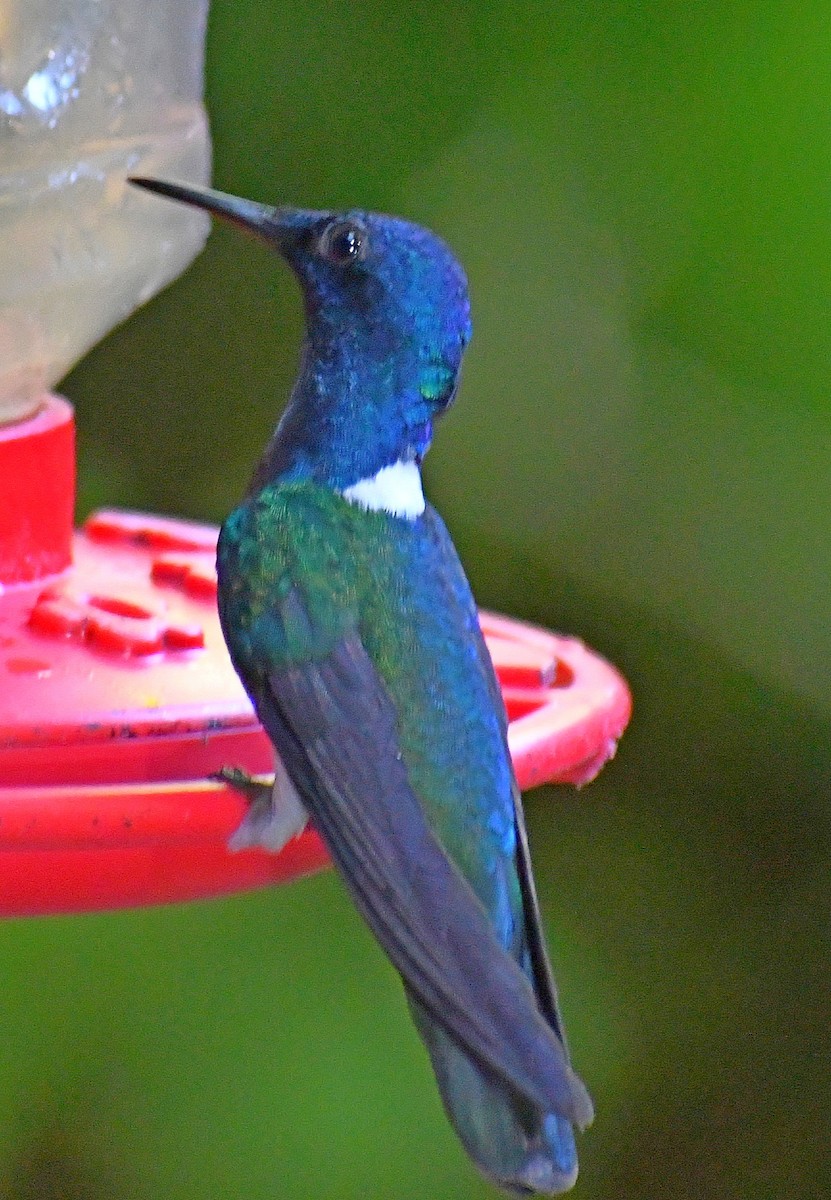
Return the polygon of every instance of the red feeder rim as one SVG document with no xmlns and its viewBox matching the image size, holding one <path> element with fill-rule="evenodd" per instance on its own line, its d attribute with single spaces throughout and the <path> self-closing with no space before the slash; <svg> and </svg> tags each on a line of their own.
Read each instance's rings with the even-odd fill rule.
<svg viewBox="0 0 831 1200">
<path fill-rule="evenodd" d="M 56 575 L 45 575 L 61 552 L 55 517 L 55 500 L 40 487 L 41 466 L 23 489 L 21 470 L 15 473 L 15 504 L 25 490 L 31 544 L 25 569 L 2 546 L 8 499 L 0 472 L 0 917 L 111 909 L 205 898 L 285 881 L 320 869 L 329 862 L 321 841 L 308 829 L 276 856 L 257 850 L 229 853 L 226 842 L 243 817 L 244 800 L 226 786 L 205 781 L 209 773 L 231 763 L 255 773 L 271 770 L 272 750 L 227 656 L 216 612 L 215 528 L 178 520 L 123 512 L 97 512 L 73 538 L 71 567 Z M 632 701 L 622 676 L 581 642 L 484 612 L 480 620 L 507 705 L 511 754 L 521 788 L 548 782 L 582 784 L 593 778 L 611 755 L 629 719 Z M 11 429 L 25 457 L 28 428 L 39 421 L 62 431 L 52 443 L 58 458 L 72 457 L 71 408 L 53 397 L 40 416 Z M 8 449 L 10 430 L 0 432 L 0 460 Z M 36 553 L 39 535 L 50 552 Z"/>
</svg>

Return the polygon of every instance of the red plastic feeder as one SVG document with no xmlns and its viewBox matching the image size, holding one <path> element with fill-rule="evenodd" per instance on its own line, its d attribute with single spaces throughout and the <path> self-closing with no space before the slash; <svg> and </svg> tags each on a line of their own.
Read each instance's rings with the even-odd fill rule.
<svg viewBox="0 0 831 1200">
<path fill-rule="evenodd" d="M 197 899 L 288 880 L 326 866 L 328 858 L 318 836 L 308 830 L 275 856 L 256 849 L 231 854 L 225 844 L 243 817 L 244 800 L 226 786 L 206 781 L 208 774 L 229 763 L 257 773 L 272 769 L 272 750 L 227 656 L 216 612 L 215 528 L 178 520 L 121 512 L 98 512 L 73 534 L 74 436 L 72 408 L 62 399 L 47 397 L 35 418 L 0 430 L 0 915 L 30 915 L 107 909 Z M 510 716 L 509 740 L 518 780 L 524 788 L 547 782 L 580 784 L 592 779 L 612 753 L 631 713 L 630 693 L 619 673 L 579 642 L 483 612 L 481 620 Z"/>
</svg>

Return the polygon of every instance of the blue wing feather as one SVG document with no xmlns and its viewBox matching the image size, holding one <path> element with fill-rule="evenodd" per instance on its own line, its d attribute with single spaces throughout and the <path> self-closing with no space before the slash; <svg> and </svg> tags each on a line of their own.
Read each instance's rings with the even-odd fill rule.
<svg viewBox="0 0 831 1200">
<path fill-rule="evenodd" d="M 315 824 L 343 874 L 356 903 L 422 1007 L 486 1070 L 533 1106 L 557 1112 L 583 1126 L 591 1117 L 591 1105 L 583 1086 L 571 1070 L 561 1044 L 538 1009 L 532 988 L 520 968 L 501 946 L 475 894 L 438 844 L 409 785 L 398 747 L 394 706 L 356 634 L 344 640 L 325 661 L 269 671 L 267 689 L 257 696 L 259 713 Z"/>
</svg>

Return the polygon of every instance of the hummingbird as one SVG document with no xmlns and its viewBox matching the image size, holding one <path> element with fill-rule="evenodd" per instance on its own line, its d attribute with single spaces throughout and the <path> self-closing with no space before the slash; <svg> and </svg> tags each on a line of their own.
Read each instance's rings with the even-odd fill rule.
<svg viewBox="0 0 831 1200">
<path fill-rule="evenodd" d="M 402 979 L 412 1018 L 429 1054 L 446 1112 L 468 1154 L 486 1177 L 513 1194 L 556 1194 L 571 1188 L 578 1172 L 574 1128 L 584 1129 L 594 1117 L 588 1091 L 572 1069 L 540 918 L 521 800 L 508 749 L 506 713 L 466 576 L 444 522 L 424 497 L 420 468 L 437 420 L 452 404 L 471 328 L 467 278 L 447 245 L 429 230 L 399 218 L 358 210 L 331 212 L 270 206 L 209 189 L 147 178 L 132 178 L 141 188 L 206 211 L 256 236 L 286 261 L 300 282 L 307 320 L 298 378 L 239 507 L 222 524 L 217 555 L 219 616 L 231 658 L 276 753 L 273 783 L 230 768 L 220 776 L 245 794 L 250 807 L 230 846 L 279 849 L 309 823 L 318 830 L 356 905 Z"/>
</svg>

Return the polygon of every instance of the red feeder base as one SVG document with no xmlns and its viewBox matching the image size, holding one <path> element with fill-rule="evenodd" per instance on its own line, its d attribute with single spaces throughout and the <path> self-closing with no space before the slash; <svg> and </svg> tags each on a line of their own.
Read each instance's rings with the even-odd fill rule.
<svg viewBox="0 0 831 1200">
<path fill-rule="evenodd" d="M 272 750 L 228 658 L 216 613 L 215 528 L 140 514 L 104 512 L 93 515 L 74 537 L 71 568 L 44 579 L 43 554 L 34 581 L 0 589 L 0 916 L 72 912 L 189 900 L 280 882 L 322 868 L 328 861 L 319 838 L 307 831 L 274 857 L 257 849 L 231 854 L 225 844 L 243 817 L 244 801 L 227 787 L 205 781 L 221 765 L 237 764 L 256 774 L 272 769 Z M 628 687 L 616 671 L 579 642 L 485 613 L 482 625 L 504 693 L 510 721 L 510 746 L 521 787 L 548 782 L 582 783 L 593 777 L 611 754 L 630 716 Z M 0 475 L 0 515 L 5 497 Z"/>
</svg>

